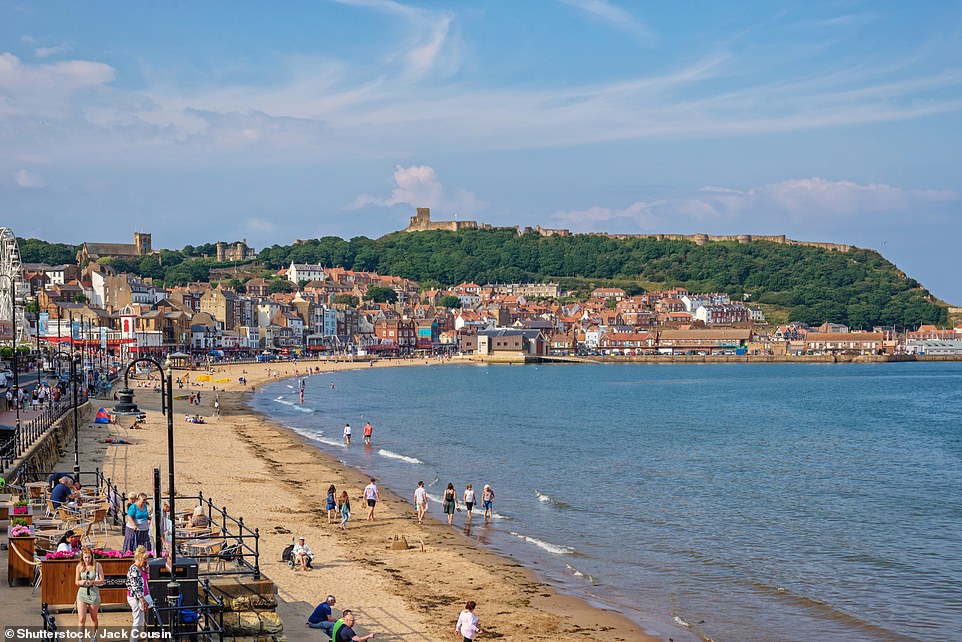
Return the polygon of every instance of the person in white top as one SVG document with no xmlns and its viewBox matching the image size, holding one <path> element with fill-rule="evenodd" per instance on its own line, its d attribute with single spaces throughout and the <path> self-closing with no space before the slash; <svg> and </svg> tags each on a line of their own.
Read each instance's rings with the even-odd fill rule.
<svg viewBox="0 0 962 642">
<path fill-rule="evenodd" d="M 428 506 L 428 502 L 427 493 L 423 481 L 418 481 L 418 487 L 415 491 L 414 496 L 414 503 L 416 504 L 417 510 L 418 524 L 422 525 L 423 518 L 426 513 Z"/>
<path fill-rule="evenodd" d="M 473 506 L 476 502 L 476 497 L 471 484 L 469 482 L 466 486 L 463 496 L 463 501 L 466 507 L 467 515 L 467 521 L 471 522 Z"/>
<path fill-rule="evenodd" d="M 346 424 L 343 430 L 343 437 L 346 445 L 350 445 L 351 439 L 352 430 L 350 425 Z"/>
<path fill-rule="evenodd" d="M 476 606 L 475 601 L 468 601 L 465 606 L 464 610 L 460 613 L 455 629 L 456 633 L 463 637 L 464 642 L 472 642 L 477 635 L 483 634 L 483 632 L 479 627 L 479 619 L 473 612 Z"/>
<path fill-rule="evenodd" d="M 308 571 L 312 570 L 310 563 L 314 556 L 313 552 L 305 542 L 305 538 L 301 535 L 298 539 L 292 550 L 292 558 L 295 564 L 295 570 L 301 570 Z"/>
<path fill-rule="evenodd" d="M 373 477 L 364 489 L 362 497 L 366 500 L 368 507 L 368 514 L 367 518 L 370 522 L 374 520 L 374 512 L 376 504 L 379 498 L 379 492 Z"/>
</svg>

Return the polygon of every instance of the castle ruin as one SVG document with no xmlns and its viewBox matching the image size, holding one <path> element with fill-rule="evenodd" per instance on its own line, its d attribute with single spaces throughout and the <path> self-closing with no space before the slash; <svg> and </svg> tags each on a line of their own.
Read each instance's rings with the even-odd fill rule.
<svg viewBox="0 0 962 642">
<path fill-rule="evenodd" d="M 710 235 L 701 233 L 685 235 L 681 234 L 615 234 L 600 232 L 591 232 L 584 235 L 601 236 L 616 239 L 627 239 L 642 238 L 660 240 L 670 240 L 689 241 L 701 246 L 711 242 L 733 242 L 744 244 L 761 241 L 785 245 L 794 245 L 812 247 L 833 251 L 848 252 L 854 247 L 846 244 L 800 241 L 790 239 L 783 235 Z M 533 233 L 542 236 L 572 236 L 571 230 L 546 228 L 539 226 L 521 228 L 520 226 L 506 227 L 497 227 L 487 224 L 480 224 L 473 220 L 463 221 L 431 221 L 430 208 L 417 208 L 415 216 L 410 217 L 410 224 L 403 232 L 442 231 L 458 231 L 468 229 L 514 229 L 519 235 Z"/>
</svg>

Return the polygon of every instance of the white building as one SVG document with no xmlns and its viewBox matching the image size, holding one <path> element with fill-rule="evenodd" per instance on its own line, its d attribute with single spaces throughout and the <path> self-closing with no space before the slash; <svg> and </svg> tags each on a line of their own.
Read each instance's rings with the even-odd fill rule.
<svg viewBox="0 0 962 642">
<path fill-rule="evenodd" d="M 318 264 L 297 264 L 292 261 L 290 266 L 287 271 L 287 277 L 289 281 L 296 284 L 302 281 L 323 281 L 328 278 L 322 266 Z"/>
</svg>

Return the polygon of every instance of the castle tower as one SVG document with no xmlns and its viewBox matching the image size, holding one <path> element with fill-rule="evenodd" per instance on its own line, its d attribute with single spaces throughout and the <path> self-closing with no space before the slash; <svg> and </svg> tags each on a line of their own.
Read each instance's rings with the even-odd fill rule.
<svg viewBox="0 0 962 642">
<path fill-rule="evenodd" d="M 225 262 L 225 244 L 222 240 L 216 243 L 216 260 L 219 262 Z"/>
<path fill-rule="evenodd" d="M 134 243 L 137 253 L 142 256 L 145 255 L 150 254 L 152 250 L 151 241 L 151 233 L 134 232 Z"/>
</svg>

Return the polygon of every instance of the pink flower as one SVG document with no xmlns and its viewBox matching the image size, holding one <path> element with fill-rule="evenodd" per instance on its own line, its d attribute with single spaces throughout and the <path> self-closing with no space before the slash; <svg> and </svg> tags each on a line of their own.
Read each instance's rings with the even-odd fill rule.
<svg viewBox="0 0 962 642">
<path fill-rule="evenodd" d="M 26 506 L 15 506 L 13 510 L 13 514 L 16 515 L 24 515 L 28 513 L 28 507 Z"/>
<path fill-rule="evenodd" d="M 30 528 L 28 526 L 16 525 L 11 528 L 9 532 L 10 537 L 17 537 L 26 536 L 31 534 Z"/>
</svg>

